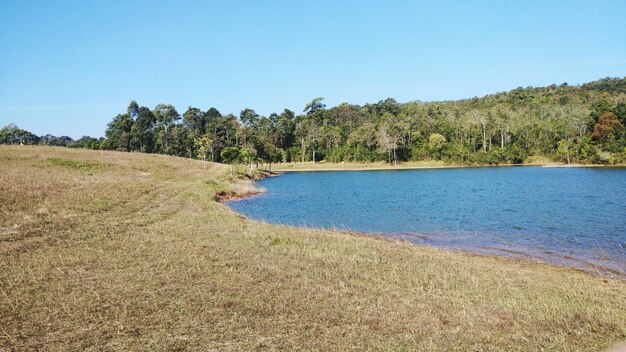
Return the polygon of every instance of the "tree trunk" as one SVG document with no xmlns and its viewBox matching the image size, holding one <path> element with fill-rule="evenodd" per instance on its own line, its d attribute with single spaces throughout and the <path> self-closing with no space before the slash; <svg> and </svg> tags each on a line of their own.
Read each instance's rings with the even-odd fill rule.
<svg viewBox="0 0 626 352">
<path fill-rule="evenodd" d="M 483 131 L 483 151 L 486 152 L 486 126 L 482 125 L 484 126 L 481 126 Z"/>
</svg>

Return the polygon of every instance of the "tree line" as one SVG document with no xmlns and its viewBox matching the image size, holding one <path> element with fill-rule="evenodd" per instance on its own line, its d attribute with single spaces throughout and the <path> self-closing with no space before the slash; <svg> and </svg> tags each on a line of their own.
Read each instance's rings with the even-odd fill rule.
<svg viewBox="0 0 626 352">
<path fill-rule="evenodd" d="M 438 160 L 466 164 L 522 163 L 549 159 L 569 163 L 626 164 L 626 78 L 607 78 L 577 86 L 567 84 L 521 88 L 482 97 L 454 101 L 398 103 L 393 97 L 363 106 L 344 103 L 328 109 L 321 98 L 314 99 L 298 114 L 288 109 L 264 117 L 248 107 L 237 115 L 220 113 L 214 106 L 205 111 L 191 106 L 181 115 L 171 104 L 160 104 L 151 109 L 132 101 L 125 112 L 114 117 L 107 127 L 104 139 L 84 137 L 77 141 L 62 137 L 46 136 L 38 137 L 11 125 L 0 130 L 0 143 L 42 144 L 174 155 L 219 162 L 252 164 L 286 162 L 326 161 L 331 162 L 364 162 L 385 161 L 389 163 L 425 160 Z"/>
<path fill-rule="evenodd" d="M 0 144 L 15 145 L 42 145 L 77 148 L 100 149 L 105 138 L 95 138 L 88 136 L 84 136 L 77 140 L 72 139 L 71 137 L 65 136 L 57 137 L 49 134 L 41 136 L 38 136 L 28 131 L 22 129 L 12 123 L 0 128 Z"/>
</svg>

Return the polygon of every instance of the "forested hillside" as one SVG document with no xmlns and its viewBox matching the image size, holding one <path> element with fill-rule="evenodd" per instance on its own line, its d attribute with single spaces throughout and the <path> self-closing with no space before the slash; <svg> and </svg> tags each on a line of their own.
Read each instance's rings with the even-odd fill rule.
<svg viewBox="0 0 626 352">
<path fill-rule="evenodd" d="M 626 161 L 626 78 L 608 78 L 577 86 L 565 84 L 538 88 L 520 88 L 479 98 L 454 101 L 397 103 L 393 98 L 362 106 L 345 103 L 327 109 L 322 98 L 313 99 L 299 115 L 289 109 L 262 117 L 252 109 L 245 109 L 237 116 L 230 114 L 224 115 L 214 108 L 205 111 L 191 106 L 181 115 L 172 105 L 160 104 L 151 110 L 132 101 L 126 112 L 115 117 L 108 125 L 104 139 L 98 140 L 88 137 L 66 144 L 72 146 L 176 155 L 232 163 L 319 161 L 339 162 L 384 161 L 392 163 L 414 160 L 442 160 L 455 163 L 476 164 L 518 163 L 550 159 L 570 163 L 622 164 Z M 0 131 L 0 143 L 49 143 L 57 137 L 39 138 L 12 126 Z M 27 138 L 19 138 L 16 131 L 20 131 Z"/>
</svg>

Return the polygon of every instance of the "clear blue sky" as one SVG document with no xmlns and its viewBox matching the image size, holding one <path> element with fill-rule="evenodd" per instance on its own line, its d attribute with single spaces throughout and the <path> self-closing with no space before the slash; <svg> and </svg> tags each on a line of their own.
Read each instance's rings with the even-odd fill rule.
<svg viewBox="0 0 626 352">
<path fill-rule="evenodd" d="M 392 97 L 401 102 L 413 100 L 430 101 L 473 97 L 523 86 L 539 86 L 565 82 L 577 84 L 608 76 L 626 76 L 626 1 L 423 1 L 151 1 L 31 1 L 5 0 L 0 2 L 0 127 L 12 122 L 37 134 L 67 135 L 77 138 L 83 135 L 102 136 L 108 122 L 132 100 L 152 108 L 158 103 L 173 103 L 182 114 L 189 105 L 205 110 L 214 105 L 223 113 L 237 113 L 248 106 L 263 114 L 288 108 L 299 112 L 313 97 L 324 96 L 329 107 L 344 102 L 360 104 Z"/>
</svg>

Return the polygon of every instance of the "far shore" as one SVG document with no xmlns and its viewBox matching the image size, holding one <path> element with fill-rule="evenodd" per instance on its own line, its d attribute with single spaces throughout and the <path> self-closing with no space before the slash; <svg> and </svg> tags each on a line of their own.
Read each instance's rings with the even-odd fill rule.
<svg viewBox="0 0 626 352">
<path fill-rule="evenodd" d="M 323 162 L 285 163 L 274 164 L 272 168 L 272 172 L 301 172 L 324 171 L 366 171 L 389 170 L 405 170 L 428 169 L 470 168 L 497 167 L 527 166 L 557 168 L 587 168 L 610 167 L 626 167 L 626 165 L 611 165 L 589 164 L 568 164 L 555 162 L 537 163 L 509 164 L 461 164 L 447 163 L 435 161 L 415 162 L 407 162 L 395 164 L 389 164 L 381 162 L 373 163 L 368 162 L 364 163 L 331 163 Z"/>
</svg>

